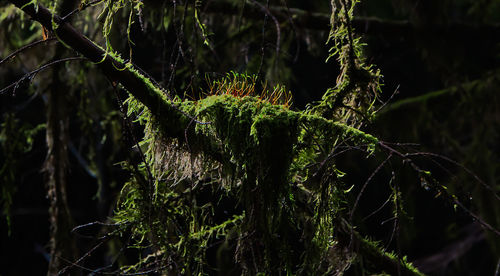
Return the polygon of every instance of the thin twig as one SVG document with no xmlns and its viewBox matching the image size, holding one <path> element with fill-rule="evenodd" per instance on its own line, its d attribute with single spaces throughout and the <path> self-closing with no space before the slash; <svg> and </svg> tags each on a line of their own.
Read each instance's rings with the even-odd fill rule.
<svg viewBox="0 0 500 276">
<path fill-rule="evenodd" d="M 489 224 L 483 219 L 471 211 L 467 208 L 458 200 L 456 196 L 448 194 L 444 188 L 443 188 L 436 185 L 432 188 L 434 188 L 440 193 L 448 196 L 451 200 L 451 201 L 462 209 L 468 214 L 475 219 L 482 225 L 486 228 L 490 230 L 497 235 L 500 236 L 500 231 L 496 229 Z M 389 146 L 381 140 L 378 144 L 384 149 L 402 158 L 404 162 L 408 163 L 414 170 L 420 174 L 426 174 L 425 170 L 420 169 L 409 156 L 416 154 L 404 154 Z M 444 157 L 437 154 L 427 154 L 433 156 L 434 155 L 438 157 Z M 453 160 L 449 159 L 448 161 L 452 162 Z"/>
<path fill-rule="evenodd" d="M 365 182 L 360 191 L 356 199 L 350 214 L 350 220 L 352 223 L 353 216 L 358 204 L 361 197 L 368 184 L 369 184 L 372 179 L 393 156 L 392 153 L 389 153 L 388 157 L 381 163 L 379 165 L 372 173 L 369 177 Z"/>
<path fill-rule="evenodd" d="M 489 230 L 493 232 L 497 235 L 500 236 L 500 231 L 499 231 L 485 221 L 480 217 L 471 211 L 462 204 L 458 199 L 454 198 L 453 202 L 468 214 L 475 219 L 483 226 Z"/>
<path fill-rule="evenodd" d="M 56 40 L 56 38 L 54 37 L 49 37 L 49 38 L 36 41 L 26 45 L 18 49 L 10 54 L 6 57 L 4 59 L 0 60 L 0 65 L 4 63 L 8 60 L 12 58 L 21 52 L 23 52 L 23 51 L 34 47 L 40 44 L 51 42 Z"/>
<path fill-rule="evenodd" d="M 75 227 L 71 230 L 72 233 L 81 228 L 97 225 L 102 226 L 116 226 L 123 225 L 123 223 L 118 223 L 114 224 L 99 222 L 100 221 L 95 221 L 93 222 L 88 223 L 80 225 L 79 225 Z"/>
<path fill-rule="evenodd" d="M 400 86 L 399 83 L 396 88 L 392 94 L 387 101 L 386 101 L 374 112 L 377 113 L 385 107 L 388 103 L 392 101 L 393 97 L 397 94 L 398 94 Z"/>
<path fill-rule="evenodd" d="M 494 195 L 497 200 L 500 200 L 500 197 L 497 193 L 491 186 L 486 183 L 474 173 L 469 169 L 463 165 L 452 159 L 443 155 L 427 152 L 419 152 L 415 153 L 408 153 L 404 155 L 409 156 L 430 156 L 442 159 L 451 163 L 459 167 L 469 174 L 470 175 L 484 187 Z"/>
<path fill-rule="evenodd" d="M 111 235 L 106 235 L 99 243 L 92 248 L 86 253 L 84 255 L 74 262 L 70 262 L 69 260 L 59 257 L 60 258 L 65 261 L 69 262 L 70 264 L 59 271 L 58 275 L 63 275 L 67 270 L 72 268 L 72 267 L 76 266 L 80 268 L 84 268 L 80 266 L 79 267 L 79 263 L 83 261 L 83 260 L 87 258 L 96 250 L 100 247 L 111 238 Z"/>
<path fill-rule="evenodd" d="M 96 0 L 94 1 L 80 5 L 80 7 L 72 11 L 66 15 L 67 16 L 62 17 L 62 21 L 64 22 L 68 22 L 66 21 L 75 14 L 82 11 L 91 6 L 99 4 L 100 2 L 104 2 L 104 0 Z"/>
<path fill-rule="evenodd" d="M 69 57 L 71 58 L 66 58 L 53 61 L 46 64 L 26 74 L 18 80 L 15 82 L 4 88 L 0 90 L 0 95 L 7 91 L 11 88 L 14 87 L 14 89 L 13 93 L 15 93 L 15 91 L 24 80 L 28 79 L 31 81 L 39 72 L 59 63 L 76 60 L 86 60 L 86 58 L 82 57 Z"/>
<path fill-rule="evenodd" d="M 389 203 L 392 198 L 392 193 L 383 204 L 374 211 L 368 215 L 363 218 L 362 221 L 364 221 L 381 210 Z M 394 171 L 390 181 L 391 183 L 394 179 Z"/>
<path fill-rule="evenodd" d="M 267 4 L 268 4 L 267 7 L 263 5 L 255 0 L 251 0 L 254 4 L 260 7 L 262 11 L 266 13 L 273 21 L 275 25 L 277 34 L 276 43 L 276 54 L 279 55 L 280 50 L 281 30 L 280 25 L 279 27 L 279 22 L 275 16 L 273 15 L 269 9 L 269 0 Z"/>
<path fill-rule="evenodd" d="M 294 65 L 297 62 L 299 57 L 301 46 L 300 40 L 298 35 L 297 28 L 293 19 L 290 9 L 286 0 L 281 0 L 285 8 L 286 14 L 289 21 L 291 25 L 292 31 L 295 36 L 296 40 L 296 47 L 297 47 L 295 55 L 293 61 Z"/>
</svg>

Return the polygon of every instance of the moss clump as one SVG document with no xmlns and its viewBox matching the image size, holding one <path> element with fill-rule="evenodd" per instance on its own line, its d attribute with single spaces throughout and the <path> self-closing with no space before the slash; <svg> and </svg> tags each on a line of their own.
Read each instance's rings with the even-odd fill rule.
<svg viewBox="0 0 500 276">
<path fill-rule="evenodd" d="M 335 239 L 327 233 L 333 233 L 333 220 L 343 199 L 343 184 L 337 180 L 342 173 L 336 169 L 333 160 L 329 160 L 323 169 L 319 166 L 335 148 L 339 141 L 349 140 L 356 145 L 365 147 L 372 152 L 378 140 L 372 136 L 350 127 L 315 115 L 289 110 L 286 106 L 275 105 L 257 97 L 237 97 L 227 94 L 206 97 L 202 100 L 177 102 L 168 117 L 151 116 L 147 109 L 135 100 L 128 101 L 130 110 L 141 114 L 138 119 L 146 125 L 146 135 L 143 146 L 153 173 L 155 196 L 147 196 L 148 189 L 141 189 L 140 179 L 133 180 L 127 187 L 117 220 L 136 226 L 134 233 L 139 233 L 137 241 L 152 240 L 162 258 L 185 264 L 182 269 L 176 268 L 175 272 L 200 272 L 212 269 L 207 263 L 207 251 L 213 243 L 222 242 L 228 244 L 238 268 L 244 273 L 288 273 L 328 271 L 335 264 L 326 260 Z M 325 260 L 319 264 L 312 254 Z M 186 114 L 181 119 L 177 113 Z M 173 118 L 179 118 L 173 125 Z M 328 172 L 326 177 L 320 172 Z"/>
</svg>

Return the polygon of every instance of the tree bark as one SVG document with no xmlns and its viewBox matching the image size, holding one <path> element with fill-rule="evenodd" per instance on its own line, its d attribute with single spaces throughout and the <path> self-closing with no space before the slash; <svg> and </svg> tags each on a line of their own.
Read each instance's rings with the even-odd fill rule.
<svg viewBox="0 0 500 276">
<path fill-rule="evenodd" d="M 69 120 L 67 119 L 66 103 L 63 92 L 60 88 L 62 84 L 55 76 L 57 75 L 59 70 L 55 69 L 52 88 L 46 93 L 47 99 L 47 122 L 46 139 L 48 147 L 48 153 L 44 168 L 46 175 L 46 185 L 47 193 L 50 205 L 49 211 L 50 229 L 50 259 L 48 275 L 57 275 L 67 262 L 61 261 L 64 259 L 70 261 L 74 260 L 76 247 L 75 242 L 70 233 L 72 226 L 72 221 L 67 200 L 67 172 L 68 154 L 67 149 Z"/>
<path fill-rule="evenodd" d="M 60 74 L 64 68 L 62 64 L 59 63 L 52 68 L 52 81 L 50 86 L 46 93 L 47 122 L 46 139 L 48 147 L 48 153 L 44 168 L 46 175 L 46 183 L 47 195 L 50 205 L 49 211 L 50 231 L 50 260 L 47 275 L 56 275 L 66 266 L 71 262 L 75 261 L 78 255 L 75 238 L 71 236 L 71 230 L 74 225 L 67 199 L 68 161 L 69 123 L 69 118 L 67 92 L 69 88 L 65 82 L 61 80 Z M 67 0 L 62 2 L 59 11 L 63 14 L 68 13 L 77 6 L 79 1 L 75 0 Z M 66 50 L 65 47 L 59 44 L 56 48 L 53 59 L 56 60 L 61 58 Z"/>
</svg>

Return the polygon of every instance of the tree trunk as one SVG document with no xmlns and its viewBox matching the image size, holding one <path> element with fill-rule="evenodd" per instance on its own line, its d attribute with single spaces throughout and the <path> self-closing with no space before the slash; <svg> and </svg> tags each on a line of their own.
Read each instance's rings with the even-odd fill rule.
<svg viewBox="0 0 500 276">
<path fill-rule="evenodd" d="M 52 83 L 46 94 L 47 100 L 46 104 L 47 108 L 47 126 L 46 137 L 48 148 L 48 153 L 44 168 L 46 175 L 46 183 L 47 195 L 50 202 L 49 215 L 50 225 L 50 259 L 48 271 L 48 275 L 56 275 L 66 266 L 75 261 L 78 255 L 75 239 L 71 235 L 71 231 L 73 223 L 67 198 L 68 160 L 69 120 L 67 96 L 69 89 L 64 81 L 60 80 L 60 73 L 64 69 L 64 65 L 58 64 L 53 68 L 52 77 Z M 62 3 L 60 7 L 60 13 L 65 14 L 69 13 L 80 1 L 68 0 Z M 64 46 L 58 44 L 55 49 L 54 60 L 61 58 L 65 50 Z"/>
</svg>

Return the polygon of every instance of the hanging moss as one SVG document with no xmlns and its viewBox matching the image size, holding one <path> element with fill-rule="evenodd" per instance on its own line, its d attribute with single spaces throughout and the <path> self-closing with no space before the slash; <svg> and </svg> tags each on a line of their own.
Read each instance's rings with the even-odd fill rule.
<svg viewBox="0 0 500 276">
<path fill-rule="evenodd" d="M 146 125 L 146 136 L 142 145 L 154 176 L 154 196 L 152 202 L 148 201 L 147 189 L 143 189 L 146 167 L 142 167 L 142 177 L 137 177 L 124 188 L 121 206 L 115 220 L 129 226 L 137 237 L 137 246 L 152 246 L 163 263 L 175 263 L 182 266 L 169 266 L 165 269 L 175 273 L 200 274 L 215 270 L 207 262 L 207 253 L 215 244 L 224 243 L 218 250 L 228 250 L 241 273 L 247 274 L 266 273 L 322 273 L 348 267 L 353 257 L 339 257 L 343 249 L 335 250 L 336 238 L 330 234 L 336 231 L 336 218 L 342 217 L 345 188 L 340 179 L 343 175 L 328 158 L 339 142 L 350 141 L 353 145 L 365 147 L 368 155 L 375 150 L 378 140 L 372 136 L 352 127 L 314 115 L 290 110 L 284 106 L 274 105 L 257 97 L 237 97 L 227 94 L 206 97 L 197 101 L 177 101 L 173 112 L 181 112 L 186 115 L 174 125 L 170 125 L 171 120 L 154 116 L 133 98 L 128 101 L 131 114 L 140 114 L 137 119 Z M 177 128 L 185 129 L 182 136 L 177 135 Z M 216 263 L 221 263 L 223 259 L 220 254 Z M 200 147 L 213 150 L 196 151 Z M 210 143 L 201 145 L 195 143 Z"/>
<path fill-rule="evenodd" d="M 147 160 L 124 190 L 116 220 L 134 233 L 137 248 L 153 248 L 156 261 L 146 258 L 128 270 L 137 270 L 154 265 L 160 258 L 164 269 L 173 273 L 194 274 L 206 273 L 215 270 L 207 263 L 207 251 L 221 242 L 228 246 L 232 261 L 243 274 L 310 273 L 323 273 L 349 267 L 353 257 L 337 258 L 340 251 L 334 250 L 337 238 L 331 235 L 338 229 L 335 221 L 343 216 L 344 191 L 348 189 L 341 181 L 343 173 L 337 169 L 332 154 L 341 142 L 366 149 L 367 154 L 373 153 L 378 143 L 376 138 L 350 125 L 360 126 L 352 113 L 347 117 L 326 116 L 316 108 L 303 112 L 290 110 L 287 105 L 273 104 L 269 97 L 247 96 L 243 93 L 210 92 L 211 96 L 195 101 L 171 99 L 148 78 L 128 63 L 123 69 L 131 72 L 147 86 L 149 95 L 139 101 L 132 97 L 127 101 L 130 115 L 135 114 L 139 123 L 145 124 L 146 132 L 141 144 Z M 240 81 L 236 77 L 218 88 L 237 87 L 231 81 Z M 326 98 L 317 107 L 330 106 Z M 359 88 L 356 93 L 363 93 L 363 88 Z M 121 62 L 113 53 L 109 55 Z M 216 263 L 223 262 L 220 257 Z"/>
<path fill-rule="evenodd" d="M 345 193 L 348 189 L 341 180 L 344 173 L 337 169 L 333 155 L 340 143 L 363 149 L 369 154 L 373 153 L 378 143 L 376 138 L 357 129 L 361 125 L 359 116 L 368 118 L 379 88 L 379 74 L 363 63 L 359 39 L 353 39 L 349 23 L 356 0 L 348 6 L 333 1 L 332 21 L 338 14 L 335 7 L 341 7 L 344 20 L 340 20 L 342 28 L 331 33 L 336 41 L 334 55 L 338 53 L 342 69 L 336 88 L 326 92 L 322 101 L 308 111 L 300 112 L 288 109 L 289 99 L 278 86 L 273 92 L 250 96 L 246 94 L 221 92 L 197 101 L 183 101 L 169 97 L 167 93 L 130 62 L 125 62 L 111 47 L 107 38 L 113 14 L 119 10 L 123 1 L 107 5 L 104 35 L 107 41 L 101 67 L 121 81 L 131 94 L 128 104 L 128 114 L 137 116 L 136 120 L 145 126 L 145 137 L 138 145 L 145 154 L 142 164 L 124 164 L 132 173 L 130 181 L 124 186 L 114 219 L 119 227 L 117 234 L 131 233 L 132 241 L 128 246 L 138 250 L 141 255 L 146 248 L 150 252 L 136 263 L 120 268 L 125 272 L 143 271 L 152 268 L 174 274 L 197 274 L 212 273 L 222 268 L 222 258 L 210 263 L 207 256 L 215 249 L 229 252 L 232 261 L 241 274 L 320 274 L 335 271 L 341 272 L 353 262 L 354 257 L 344 254 L 346 245 L 339 249 L 335 247 L 346 230 L 337 223 L 345 216 Z M 381 250 L 374 250 L 370 247 L 361 247 L 360 255 L 368 254 L 385 255 Z M 238 77 L 218 86 L 218 90 L 237 87 Z M 129 16 L 128 34 L 133 16 Z M 402 261 L 396 264 L 406 266 Z"/>
</svg>

